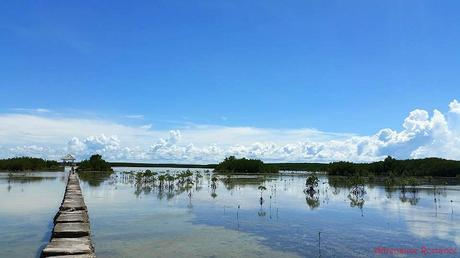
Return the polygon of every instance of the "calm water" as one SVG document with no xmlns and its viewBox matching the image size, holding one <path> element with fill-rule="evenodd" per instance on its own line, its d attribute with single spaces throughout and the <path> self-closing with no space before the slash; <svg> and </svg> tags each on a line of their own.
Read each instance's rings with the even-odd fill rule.
<svg viewBox="0 0 460 258">
<path fill-rule="evenodd" d="M 94 242 L 98 257 L 308 257 L 364 257 L 375 256 L 374 249 L 379 246 L 397 248 L 460 248 L 460 186 L 438 186 L 435 191 L 432 186 L 421 186 L 416 193 L 387 192 L 382 186 L 366 186 L 366 196 L 358 200 L 349 198 L 349 189 L 329 186 L 326 176 L 320 178 L 318 198 L 306 198 L 304 191 L 305 175 L 284 175 L 272 177 L 249 176 L 218 181 L 216 190 L 212 191 L 210 177 L 201 171 L 204 176 L 191 190 L 191 198 L 185 190 L 159 191 L 155 188 L 137 188 L 120 173 L 97 180 L 81 181 L 82 188 L 89 211 Z M 36 257 L 43 245 L 47 243 L 52 225 L 52 219 L 61 200 L 65 184 L 65 174 L 52 172 L 18 174 L 12 177 L 0 172 L 0 257 Z M 268 189 L 263 192 L 264 204 L 260 205 L 258 185 L 263 185 Z M 117 171 L 141 169 L 118 168 Z M 438 257 L 453 257 L 445 254 Z M 166 169 L 153 169 L 158 172 Z"/>
</svg>

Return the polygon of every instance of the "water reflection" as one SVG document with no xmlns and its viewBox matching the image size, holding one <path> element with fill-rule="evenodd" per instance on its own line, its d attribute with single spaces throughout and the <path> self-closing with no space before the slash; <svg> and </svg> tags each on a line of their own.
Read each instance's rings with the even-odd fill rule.
<svg viewBox="0 0 460 258">
<path fill-rule="evenodd" d="M 311 256 L 320 252 L 324 258 L 339 254 L 343 257 L 372 256 L 375 246 L 396 246 L 417 248 L 422 246 L 443 247 L 457 247 L 460 243 L 460 220 L 454 211 L 460 200 L 460 187 L 450 185 L 419 185 L 415 187 L 387 187 L 383 184 L 348 183 L 344 180 L 319 175 L 317 184 L 307 184 L 308 175 L 253 176 L 243 175 L 233 176 L 217 175 L 205 170 L 175 170 L 151 169 L 150 173 L 123 169 L 110 174 L 100 175 L 96 174 L 80 175 L 85 200 L 90 210 L 98 257 L 134 257 L 156 252 L 159 256 L 194 257 L 210 256 L 223 257 L 230 252 L 238 252 L 241 256 L 262 257 Z M 7 193 L 8 182 L 5 176 L 0 182 L 4 184 L 3 191 Z M 14 182 L 11 192 L 21 183 Z M 33 182 L 23 188 L 29 189 Z M 309 190 L 312 185 L 314 191 Z"/>
<path fill-rule="evenodd" d="M 61 200 L 64 189 L 65 174 L 61 172 L 48 172 L 10 173 L 0 172 L 0 257 L 38 257 L 40 253 L 40 247 L 48 242 L 52 227 L 52 219 Z"/>
<path fill-rule="evenodd" d="M 460 242 L 457 236 L 460 231 L 459 226 L 454 226 L 444 232 L 444 237 L 439 237 L 438 233 L 428 234 L 414 233 L 412 227 L 427 228 L 422 222 L 410 220 L 415 217 L 409 214 L 417 213 L 426 221 L 435 222 L 429 214 L 446 213 L 446 208 L 442 206 L 448 195 L 458 197 L 458 187 L 454 186 L 449 188 L 425 186 L 414 188 L 386 188 L 382 185 L 376 184 L 371 185 L 358 182 L 351 184 L 341 184 L 336 180 L 319 175 L 319 182 L 314 191 L 309 191 L 304 182 L 308 176 L 227 176 L 193 171 L 192 181 L 189 187 L 175 181 L 161 188 L 154 184 L 145 191 L 143 186 L 132 184 L 136 195 L 156 196 L 161 200 L 161 195 L 166 192 L 167 200 L 177 203 L 182 197 L 187 200 L 183 205 L 189 209 L 193 209 L 197 217 L 194 222 L 259 234 L 266 238 L 267 245 L 272 246 L 274 242 L 282 244 L 284 249 L 304 255 L 309 249 L 301 251 L 299 247 L 306 241 L 318 242 L 313 235 L 322 232 L 324 239 L 322 245 L 332 249 L 322 251 L 325 256 L 334 254 L 331 250 L 340 251 L 355 256 L 360 252 L 344 249 L 338 246 L 353 246 L 361 250 L 367 250 L 366 256 L 372 251 L 373 243 L 381 243 L 380 234 L 391 235 L 397 232 L 409 240 L 407 245 L 434 243 L 457 246 Z M 358 216 L 362 218 L 362 228 L 354 229 L 355 222 L 347 223 L 349 219 L 355 220 L 352 210 L 348 211 L 346 207 L 359 210 Z M 352 229 L 366 237 L 359 244 L 343 233 Z M 322 216 L 312 216 L 296 205 L 298 198 L 303 195 L 305 207 L 310 211 L 319 211 Z M 320 225 L 313 227 L 300 218 L 301 214 L 307 215 L 310 222 Z M 447 224 L 451 226 L 455 216 L 446 221 L 442 220 L 436 221 L 440 225 Z M 394 245 L 399 238 L 385 238 L 384 242 Z M 428 201 L 435 201 L 434 210 L 429 211 Z M 454 202 L 449 202 L 449 215 L 453 213 Z M 397 228 L 387 229 L 390 224 L 400 224 Z M 223 207 L 224 214 L 219 215 L 217 207 Z M 343 216 L 337 219 L 336 210 Z M 251 210 L 257 218 L 264 220 L 257 220 L 251 215 Z M 380 231 L 379 236 L 370 232 Z M 278 219 L 280 213 L 283 218 L 280 222 Z M 299 225 L 298 231 L 293 225 Z M 195 203 L 199 203 L 198 209 Z M 365 208 L 368 218 L 365 216 Z M 264 224 L 262 229 L 260 223 Z"/>
<path fill-rule="evenodd" d="M 306 202 L 309 208 L 312 210 L 319 207 L 320 205 L 319 196 L 311 195 L 307 195 L 306 198 Z"/>
<path fill-rule="evenodd" d="M 78 175 L 81 181 L 86 182 L 87 182 L 89 186 L 94 187 L 98 187 L 102 183 L 108 180 L 109 179 L 111 179 L 110 182 L 114 182 L 118 176 L 118 175 L 111 171 L 103 172 L 95 172 L 86 171 L 82 172 L 78 172 Z"/>
</svg>

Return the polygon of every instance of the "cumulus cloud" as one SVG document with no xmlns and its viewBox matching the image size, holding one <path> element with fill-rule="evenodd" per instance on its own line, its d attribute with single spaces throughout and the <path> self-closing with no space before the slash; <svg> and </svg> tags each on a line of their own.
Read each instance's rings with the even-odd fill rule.
<svg viewBox="0 0 460 258">
<path fill-rule="evenodd" d="M 459 113 L 460 113 L 460 103 L 455 99 L 449 104 L 450 112 Z"/>
<path fill-rule="evenodd" d="M 309 162 L 326 162 L 339 160 L 360 161 L 365 162 L 383 159 L 387 154 L 399 158 L 418 158 L 435 156 L 452 159 L 460 159 L 460 103 L 454 99 L 449 105 L 449 110 L 445 115 L 437 110 L 430 112 L 420 109 L 413 110 L 402 123 L 402 130 L 385 128 L 372 135 L 363 136 L 344 133 L 330 133 L 312 129 L 271 129 L 247 127 L 231 127 L 203 125 L 191 125 L 178 130 L 163 131 L 152 129 L 151 125 L 138 127 L 123 125 L 108 121 L 100 121 L 80 119 L 61 119 L 27 115 L 0 115 L 0 156 L 28 155 L 53 157 L 70 152 L 83 159 L 93 153 L 100 153 L 110 160 L 156 162 L 186 162 L 197 163 L 216 162 L 231 154 L 239 157 L 258 158 L 274 162 L 294 161 Z"/>
</svg>

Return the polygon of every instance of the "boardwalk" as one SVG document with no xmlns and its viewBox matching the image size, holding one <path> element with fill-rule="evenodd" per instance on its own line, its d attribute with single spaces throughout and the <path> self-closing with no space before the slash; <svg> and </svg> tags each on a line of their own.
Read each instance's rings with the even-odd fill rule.
<svg viewBox="0 0 460 258">
<path fill-rule="evenodd" d="M 82 195 L 78 177 L 75 173 L 70 172 L 63 200 L 59 210 L 54 219 L 54 226 L 51 239 L 48 245 L 42 250 L 42 257 L 67 258 L 93 258 L 95 257 L 93 245 L 90 236 L 90 228 L 89 219 L 86 206 Z"/>
</svg>

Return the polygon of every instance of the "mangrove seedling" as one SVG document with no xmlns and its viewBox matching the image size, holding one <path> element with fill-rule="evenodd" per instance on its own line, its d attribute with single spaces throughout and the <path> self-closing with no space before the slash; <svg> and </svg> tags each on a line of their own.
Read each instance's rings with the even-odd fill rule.
<svg viewBox="0 0 460 258">
<path fill-rule="evenodd" d="M 159 187 L 162 188 L 163 188 L 164 184 L 165 179 L 166 181 L 166 176 L 164 175 L 160 175 L 159 177 L 158 175 Z"/>
<path fill-rule="evenodd" d="M 217 185 L 216 184 L 218 180 L 219 179 L 215 176 L 214 175 L 211 179 L 212 182 L 211 187 L 214 189 L 216 189 Z"/>
<path fill-rule="evenodd" d="M 303 190 L 311 196 L 313 196 L 316 192 L 315 188 L 318 186 L 319 179 L 318 178 L 315 174 L 311 174 L 306 180 L 306 188 L 307 189 Z"/>
<path fill-rule="evenodd" d="M 263 195 L 262 197 L 263 191 L 267 190 L 267 188 L 265 186 L 261 185 L 258 187 L 259 192 L 260 190 L 261 196 L 260 198 L 263 199 Z"/>
</svg>

